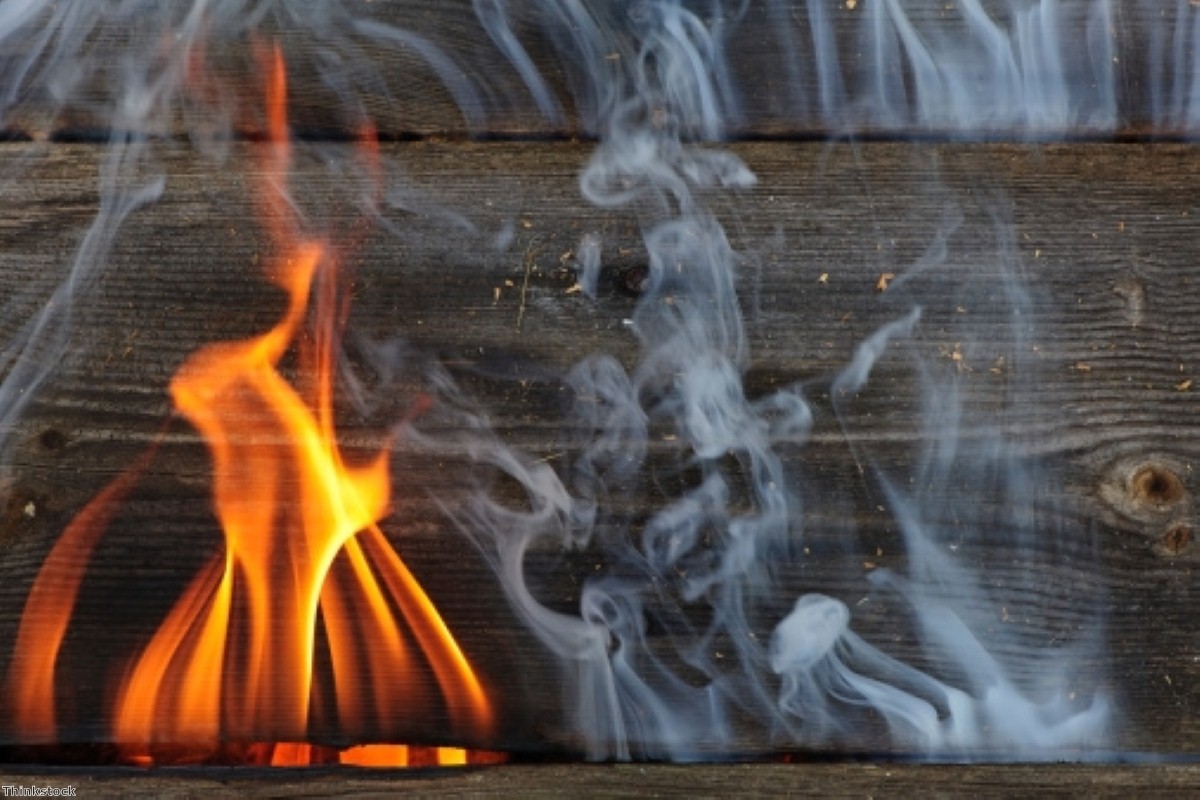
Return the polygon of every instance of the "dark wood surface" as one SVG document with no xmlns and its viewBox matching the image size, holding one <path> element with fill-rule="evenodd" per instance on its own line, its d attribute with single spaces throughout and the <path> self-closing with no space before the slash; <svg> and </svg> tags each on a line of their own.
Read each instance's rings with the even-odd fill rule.
<svg viewBox="0 0 1200 800">
<path fill-rule="evenodd" d="M 752 395 L 799 381 L 816 409 L 817 425 L 801 453 L 807 558 L 782 579 L 780 609 L 803 591 L 821 591 L 856 603 L 867 594 L 866 575 L 878 566 L 904 567 L 895 522 L 858 468 L 863 458 L 903 476 L 919 443 L 913 373 L 902 356 L 887 357 L 840 427 L 829 394 L 830 379 L 870 333 L 920 302 L 926 314 L 910 352 L 960 389 L 968 414 L 967 442 L 1001 426 L 1046 477 L 1045 525 L 1065 533 L 1023 550 L 1001 537 L 983 537 L 965 558 L 995 587 L 1015 588 L 1038 625 L 1070 632 L 1102 616 L 1110 684 L 1122 715 L 1114 750 L 1194 753 L 1200 746 L 1200 644 L 1194 623 L 1197 549 L 1192 542 L 1200 420 L 1192 381 L 1200 368 L 1200 331 L 1195 324 L 1195 221 L 1200 212 L 1196 150 L 1185 145 L 953 145 L 745 143 L 732 147 L 760 177 L 753 192 L 712 200 L 741 258 L 739 280 L 752 357 L 746 385 Z M 59 365 L 8 433 L 9 472 L 0 542 L 0 641 L 12 641 L 24 597 L 49 547 L 70 518 L 156 438 L 161 448 L 97 555 L 64 657 L 63 676 L 79 695 L 80 737 L 98 736 L 107 682 L 219 540 L 208 509 L 207 453 L 187 425 L 169 418 L 166 382 L 183 357 L 205 342 L 251 335 L 274 323 L 283 298 L 260 277 L 270 250 L 250 199 L 256 145 L 231 144 L 224 163 L 198 156 L 183 143 L 154 144 L 143 171 L 168 175 L 162 199 L 132 214 L 118 233 L 105 267 L 80 277 L 79 302 L 61 348 L 39 353 Z M 591 147 L 566 143 L 413 143 L 384 145 L 389 205 L 369 238 L 345 255 L 357 283 L 352 329 L 374 339 L 401 336 L 426 358 L 436 355 L 487 415 L 498 438 L 539 458 L 562 459 L 563 372 L 586 354 L 606 351 L 629 365 L 636 357 L 626 272 L 645 263 L 636 217 L 593 209 L 578 197 L 576 176 Z M 501 749 L 571 753 L 578 745 L 563 721 L 557 666 L 507 609 L 492 574 L 428 496 L 454 497 L 467 466 L 453 457 L 431 458 L 396 445 L 397 513 L 384 524 L 499 698 L 505 722 L 495 739 L 473 744 Z M 25 168 L 3 189 L 10 212 L 0 223 L 0 293 L 11 305 L 0 320 L 6 339 L 62 280 L 97 208 L 96 175 L 106 154 L 93 145 L 4 144 L 0 159 Z M 353 226 L 363 183 L 327 167 L 351 162 L 345 144 L 303 148 L 292 185 L 313 229 L 333 232 Z M 433 794 L 460 780 L 464 791 L 503 791 L 511 777 L 560 787 L 615 776 L 614 792 L 635 791 L 638 770 L 555 769 L 475 772 L 420 784 Z M 1033 334 L 1020 369 L 996 365 L 989 340 L 1007 336 L 997 265 L 1006 262 L 1027 283 Z M 1094 780 L 1123 788 L 1143 779 L 1185 782 L 1190 771 L 977 771 L 980 791 L 1006 780 L 1065 792 Z M 542 544 L 528 559 L 541 598 L 570 611 L 582 579 L 599 567 L 589 555 Z M 401 375 L 374 413 L 343 411 L 344 444 L 358 453 L 376 446 L 419 382 Z M 668 779 L 710 781 L 713 793 L 786 774 L 800 793 L 804 766 L 667 773 Z M 602 237 L 605 265 L 596 300 L 576 291 L 571 254 L 589 231 Z M 889 768 L 819 767 L 827 779 L 872 786 Z M 897 770 L 903 785 L 945 780 L 947 792 L 963 789 L 962 779 L 928 767 Z M 396 735 L 433 743 L 445 726 L 437 717 L 404 721 Z M 941 231 L 949 242 L 942 262 L 914 273 Z M 774 746 L 748 725 L 735 744 L 746 753 Z M 863 631 L 887 638 L 889 621 L 865 607 Z M 653 509 L 672 489 L 646 485 L 636 502 Z M 1104 664 L 1089 663 L 1081 681 L 1104 673 Z M 884 272 L 898 276 L 885 293 L 876 288 Z"/>
<path fill-rule="evenodd" d="M 506 8 L 507 31 L 536 78 L 526 78 L 481 24 L 471 2 L 456 0 L 431 6 L 418 0 L 392 0 L 269 12 L 249 27 L 243 14 L 215 13 L 200 26 L 186 27 L 177 9 L 131 19 L 90 8 L 71 16 L 51 3 L 43 15 L 0 42 L 0 58 L 21 81 L 0 109 L 0 131 L 37 138 L 104 138 L 111 127 L 192 133 L 227 126 L 244 133 L 262 131 L 255 98 L 246 94 L 262 74 L 249 42 L 276 38 L 286 49 L 292 80 L 293 120 L 305 136 L 343 138 L 369 119 L 387 136 L 462 135 L 516 137 L 596 134 L 595 109 L 582 85 L 610 64 L 587 62 L 569 42 L 570 33 L 538 3 L 482 3 L 481 8 Z M 905 25 L 872 16 L 872 3 L 827 2 L 819 19 L 809 12 L 822 4 L 783 0 L 757 3 L 695 4 L 729 67 L 729 98 L 722 98 L 726 136 L 808 137 L 851 130 L 883 135 L 1088 136 L 1194 136 L 1197 112 L 1175 75 L 1193 75 L 1198 56 L 1193 31 L 1197 10 L 1185 4 L 1117 0 L 1112 3 L 1061 3 L 1039 10 L 1000 0 L 983 0 L 989 22 L 974 30 L 953 3 L 905 3 Z M 1011 59 L 1017 84 L 1002 84 L 996 71 L 965 87 L 969 102 L 989 98 L 969 114 L 915 113 L 913 67 L 922 54 L 896 55 L 881 74 L 896 86 L 880 95 L 869 37 L 879 24 L 895 47 L 906 24 L 938 64 L 946 86 L 991 57 Z M 589 13 L 611 33 L 599 46 L 611 58 L 636 26 L 636 8 L 627 16 L 598 3 Z M 173 101 L 154 95 L 161 77 L 185 74 L 206 76 Z M 1009 103 L 999 93 L 1015 86 L 1020 99 Z M 993 51 L 991 39 L 1002 35 L 1010 40 Z M 66 65 L 54 61 L 65 51 L 76 58 Z M 1097 8 L 1111 8 L 1109 17 L 1091 17 Z M 174 52 L 163 51 L 163 38 L 176 42 Z M 59 31 L 47 44 L 42 31 Z M 940 85 L 923 99 L 942 95 Z"/>
<path fill-rule="evenodd" d="M 750 764 L 711 766 L 616 765 L 612 766 L 549 765 L 496 767 L 455 770 L 370 773 L 303 771 L 292 774 L 244 770 L 117 772 L 4 772 L 4 781 L 24 785 L 75 787 L 81 797 L 122 797 L 144 795 L 167 798 L 233 793 L 241 797 L 302 797 L 391 796 L 401 793 L 430 797 L 492 796 L 561 797 L 567 794 L 613 797 L 905 797 L 916 793 L 928 797 L 1010 797 L 1015 794 L 1045 797 L 1176 797 L 1188 794 L 1200 779 L 1200 771 L 1191 766 L 1148 766 L 1138 767 L 1061 765 L 955 766 L 896 765 L 784 765 Z"/>
</svg>

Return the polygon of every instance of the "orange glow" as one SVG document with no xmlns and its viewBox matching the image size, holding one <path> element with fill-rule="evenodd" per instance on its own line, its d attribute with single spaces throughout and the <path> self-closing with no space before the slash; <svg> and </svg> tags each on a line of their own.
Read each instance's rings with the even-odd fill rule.
<svg viewBox="0 0 1200 800">
<path fill-rule="evenodd" d="M 351 747 L 341 751 L 339 757 L 339 764 L 366 767 L 389 768 L 411 766 L 421 767 L 438 766 L 459 766 L 478 763 L 498 763 L 504 760 L 498 754 L 447 747 L 412 747 L 401 745 L 370 744 Z"/>
<path fill-rule="evenodd" d="M 339 756 L 339 762 L 344 765 L 349 765 L 369 767 L 393 767 L 409 765 L 409 748 L 404 745 L 360 745 L 343 750 Z"/>
<path fill-rule="evenodd" d="M 313 763 L 313 746 L 306 743 L 277 743 L 273 749 L 270 762 L 271 766 L 304 766 Z"/>
<path fill-rule="evenodd" d="M 345 292 L 338 282 L 338 257 L 332 245 L 303 236 L 287 194 L 286 176 L 290 164 L 282 57 L 276 50 L 270 62 L 266 109 L 270 132 L 260 201 L 278 251 L 269 276 L 288 296 L 282 319 L 261 337 L 206 345 L 184 363 L 169 386 L 175 409 L 204 436 L 213 462 L 213 504 L 224 535 L 224 549 L 198 573 L 127 671 L 115 702 L 113 735 L 131 761 L 152 764 L 155 743 L 181 743 L 217 749 L 221 742 L 279 742 L 256 755 L 274 765 L 310 764 L 327 755 L 336 762 L 394 766 L 410 763 L 409 748 L 371 744 L 333 753 L 305 744 L 313 714 L 336 714 L 336 730 L 351 736 L 387 734 L 392 720 L 431 711 L 430 698 L 440 696 L 455 735 L 487 735 L 493 714 L 481 683 L 430 600 L 376 523 L 391 510 L 388 452 L 384 449 L 360 465 L 347 463 L 337 445 L 333 408 L 335 356 L 346 311 Z M 55 731 L 53 669 L 90 549 L 131 478 L 121 478 L 86 508 L 66 531 L 39 574 L 22 620 L 18 651 L 38 654 L 15 665 L 8 684 L 21 732 L 33 738 L 52 739 Z M 279 372 L 278 364 L 292 350 L 307 380 L 298 390 Z M 450 748 L 419 748 L 437 751 L 435 764 L 466 763 L 467 752 Z M 331 676 L 323 683 L 313 672 L 315 655 L 327 653 Z M 375 167 L 375 147 L 368 141 L 362 155 Z"/>
</svg>

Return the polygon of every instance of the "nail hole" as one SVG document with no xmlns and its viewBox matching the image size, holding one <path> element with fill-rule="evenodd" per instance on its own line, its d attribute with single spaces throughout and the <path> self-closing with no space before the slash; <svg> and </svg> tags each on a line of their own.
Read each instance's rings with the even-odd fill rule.
<svg viewBox="0 0 1200 800">
<path fill-rule="evenodd" d="M 1141 503 L 1162 507 L 1176 503 L 1183 499 L 1185 490 L 1182 482 L 1176 474 L 1170 470 L 1157 465 L 1146 465 L 1137 469 L 1130 478 L 1130 490 L 1133 500 Z"/>
<path fill-rule="evenodd" d="M 644 265 L 638 265 L 625 270 L 620 277 L 620 287 L 625 293 L 635 296 L 639 296 L 645 293 L 649 285 L 649 271 Z"/>
<path fill-rule="evenodd" d="M 42 447 L 49 450 L 58 450 L 65 446 L 67 442 L 66 436 L 61 432 L 54 428 L 48 428 L 41 433 L 39 437 L 39 441 Z"/>
<path fill-rule="evenodd" d="M 1169 528 L 1159 541 L 1160 546 L 1168 553 L 1172 555 L 1180 555 L 1191 547 L 1193 536 L 1192 528 L 1184 524 L 1178 524 Z"/>
</svg>

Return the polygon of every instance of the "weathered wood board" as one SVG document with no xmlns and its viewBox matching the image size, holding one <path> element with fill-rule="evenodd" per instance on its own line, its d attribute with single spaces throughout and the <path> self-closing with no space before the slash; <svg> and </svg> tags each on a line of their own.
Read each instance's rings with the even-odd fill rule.
<svg viewBox="0 0 1200 800">
<path fill-rule="evenodd" d="M 1010 797 L 1016 794 L 1034 794 L 1040 797 L 1176 797 L 1191 791 L 1200 776 L 1195 766 L 1105 766 L 1055 765 L 958 766 L 823 764 L 743 764 L 702 766 L 627 765 L 596 766 L 556 765 L 495 767 L 481 769 L 362 772 L 307 770 L 293 774 L 250 770 L 156 770 L 139 774 L 128 771 L 50 772 L 25 771 L 5 773 L 4 779 L 21 785 L 72 787 L 89 797 L 126 797 L 133 795 L 179 798 L 215 793 L 235 793 L 241 797 L 313 797 L 412 794 L 429 797 L 493 796 L 558 797 L 571 792 L 620 798 L 761 796 L 814 797 L 824 798 L 898 796 L 914 793 L 935 797 Z"/>
<path fill-rule="evenodd" d="M 621 55 L 651 12 L 635 3 L 627 12 L 601 3 L 570 11 L 556 4 L 390 1 L 268 9 L 256 18 L 224 10 L 199 23 L 182 3 L 150 12 L 88 9 L 72 14 L 51 4 L 39 19 L 0 41 L 0 62 L 16 80 L 0 107 L 0 129 L 21 137 L 104 138 L 113 126 L 188 134 L 231 127 L 236 133 L 262 131 L 254 91 L 262 72 L 251 43 L 275 39 L 284 46 L 291 76 L 293 117 L 298 130 L 310 137 L 346 137 L 369 118 L 385 136 L 465 135 L 510 137 L 595 135 L 600 127 L 588 82 L 637 50 Z M 705 54 L 710 46 L 728 74 L 718 102 L 728 137 L 807 137 L 852 132 L 888 135 L 1025 137 L 1194 135 L 1200 112 L 1189 94 L 1199 57 L 1194 25 L 1200 12 L 1189 4 L 1128 0 L 1043 4 L 1037 7 L 1001 0 L 956 4 L 938 0 L 890 5 L 867 2 L 774 0 L 752 3 L 682 3 L 706 29 L 702 35 L 679 23 L 680 46 Z M 176 103 L 160 95 L 162 76 L 191 82 Z M 163 49 L 164 37 L 176 41 L 174 54 Z M 571 41 L 598 32 L 583 48 Z M 476 7 L 497 27 L 484 28 Z M 74 60 L 56 63 L 65 50 Z"/>
<path fill-rule="evenodd" d="M 896 524 L 859 466 L 863 458 L 904 476 L 920 443 L 911 364 L 893 348 L 839 426 L 829 394 L 830 379 L 866 337 L 919 302 L 926 314 L 908 352 L 957 387 L 969 412 L 963 447 L 999 426 L 1044 467 L 1048 535 L 1043 549 L 1020 550 L 1002 536 L 981 537 L 964 557 L 995 587 L 1026 590 L 1021 609 L 995 609 L 996 624 L 1020 626 L 1022 612 L 1068 637 L 1098 613 L 1105 619 L 1107 676 L 1123 716 L 1114 749 L 1181 754 L 1200 749 L 1200 646 L 1192 619 L 1198 551 L 1192 542 L 1200 420 L 1194 389 L 1200 334 L 1194 323 L 1195 220 L 1200 211 L 1196 150 L 1184 145 L 954 145 L 747 143 L 731 146 L 759 176 L 753 191 L 712 200 L 739 256 L 739 284 L 752 357 L 746 385 L 751 396 L 798 381 L 815 408 L 816 428 L 800 452 L 806 557 L 781 579 L 779 612 L 806 590 L 845 598 L 864 627 L 902 657 L 922 658 L 882 611 L 854 605 L 868 594 L 866 575 L 879 566 L 904 567 Z M 159 142 L 145 163 L 168 175 L 162 198 L 132 213 L 115 236 L 107 264 L 83 281 L 62 349 L 40 352 L 57 365 L 10 432 L 10 467 L 0 541 L 0 642 L 11 642 L 25 595 L 46 552 L 67 521 L 154 439 L 161 448 L 97 555 L 65 654 L 61 680 L 76 689 L 80 738 L 106 738 L 104 705 L 114 676 L 220 539 L 209 512 L 207 455 L 192 430 L 170 416 L 166 382 L 186 355 L 205 342 L 247 336 L 273 325 L 283 298 L 261 278 L 272 248 L 254 217 L 257 144 L 230 144 L 225 162 L 199 157 L 181 142 Z M 627 272 L 646 260 L 636 216 L 591 208 L 579 198 L 576 176 L 592 148 L 575 143 L 412 143 L 384 145 L 387 179 L 371 234 L 343 256 L 356 275 L 351 330 L 377 341 L 402 336 L 422 358 L 438 357 L 490 419 L 497 438 L 538 458 L 562 459 L 563 372 L 588 353 L 607 352 L 629 365 L 636 359 Z M 527 752 L 573 753 L 579 744 L 565 725 L 556 664 L 509 611 L 489 570 L 428 496 L 454 497 L 468 468 L 459 457 L 426 457 L 399 442 L 394 448 L 398 507 L 384 525 L 491 686 L 505 721 L 494 740 L 461 743 Z M 26 168 L 3 188 L 11 212 L 0 225 L 0 291 L 9 304 L 0 324 L 8 338 L 64 277 L 97 207 L 96 176 L 107 153 L 94 145 L 4 144 L 0 159 Z M 303 148 L 291 185 L 313 231 L 353 228 L 368 182 L 347 170 L 350 144 Z M 585 577 L 602 566 L 590 555 L 545 545 L 529 555 L 528 572 L 540 599 L 570 611 Z M 988 342 L 1004 340 L 1011 309 L 999 290 L 1003 265 L 1028 287 L 1030 332 L 1022 364 L 996 365 Z M 363 453 L 382 443 L 388 423 L 411 403 L 403 373 L 374 413 L 344 409 L 344 444 Z M 576 290 L 571 255 L 586 232 L 600 236 L 606 262 L 595 300 Z M 444 743 L 445 720 L 436 715 L 397 723 L 409 741 Z M 746 725 L 733 749 L 745 754 L 779 746 Z M 637 500 L 647 510 L 666 501 L 674 487 L 646 483 Z M 1106 671 L 1099 662 L 1080 668 L 1087 680 Z"/>
</svg>

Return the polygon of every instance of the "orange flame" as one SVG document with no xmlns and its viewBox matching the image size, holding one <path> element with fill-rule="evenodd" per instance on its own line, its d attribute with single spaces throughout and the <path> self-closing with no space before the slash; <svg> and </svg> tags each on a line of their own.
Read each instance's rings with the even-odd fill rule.
<svg viewBox="0 0 1200 800">
<path fill-rule="evenodd" d="M 390 505 L 387 451 L 382 451 L 364 465 L 348 466 L 337 446 L 332 403 L 335 352 L 345 312 L 336 281 L 337 257 L 330 245 L 303 237 L 287 198 L 286 175 L 290 162 L 285 105 L 286 83 L 281 53 L 273 52 L 266 108 L 270 127 L 264 208 L 281 251 L 271 277 L 289 296 L 286 310 L 278 325 L 256 339 L 207 345 L 187 360 L 169 386 L 176 409 L 204 435 L 213 461 L 215 506 L 226 546 L 193 580 L 127 674 L 116 703 L 114 736 L 118 742 L 147 746 L 160 742 L 216 745 L 220 740 L 301 742 L 309 732 L 310 710 L 323 693 L 314 680 L 314 657 L 320 643 L 328 649 L 338 728 L 345 735 L 374 735 L 386 730 L 389 717 L 422 704 L 413 692 L 427 680 L 408 640 L 413 638 L 431 668 L 455 728 L 484 735 L 492 725 L 492 712 L 482 685 L 427 595 L 376 524 Z M 42 738 L 54 730 L 53 667 L 81 576 L 53 567 L 53 556 L 40 572 L 22 620 L 21 642 L 45 655 L 16 666 L 8 687 L 18 698 L 18 726 Z M 126 487 L 120 480 L 86 510 L 67 533 L 93 541 L 103 512 Z M 304 394 L 289 385 L 277 366 L 299 337 L 299 352 L 315 379 Z M 342 763 L 408 762 L 408 749 L 376 745 L 341 752 Z M 271 764 L 311 763 L 310 747 L 302 744 L 277 744 L 270 753 Z M 456 763 L 459 751 L 439 747 L 433 763 Z"/>
</svg>

